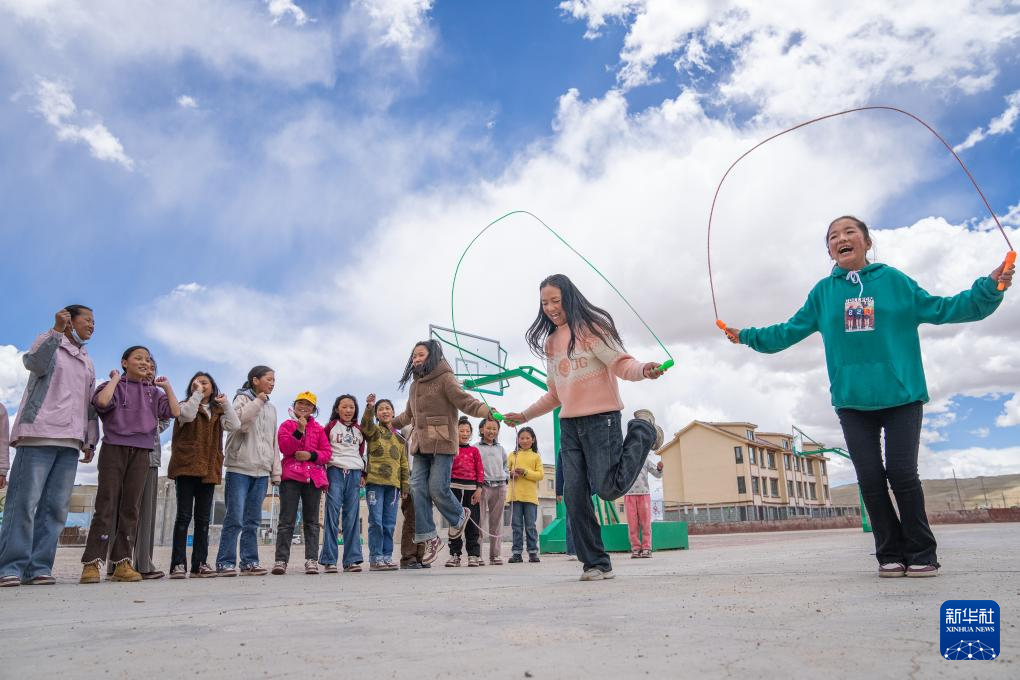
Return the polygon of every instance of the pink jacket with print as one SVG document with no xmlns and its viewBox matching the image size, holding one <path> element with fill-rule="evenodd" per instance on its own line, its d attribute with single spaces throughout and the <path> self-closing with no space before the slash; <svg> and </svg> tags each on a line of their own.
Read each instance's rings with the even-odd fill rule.
<svg viewBox="0 0 1020 680">
<path fill-rule="evenodd" d="M 331 446 L 324 430 L 314 418 L 308 420 L 303 434 L 298 432 L 296 419 L 290 418 L 280 426 L 278 434 L 279 447 L 282 454 L 282 479 L 305 483 L 312 482 L 318 488 L 325 488 L 329 485 L 325 467 L 332 455 Z M 294 456 L 299 451 L 308 451 L 314 456 L 310 461 L 298 461 Z"/>
<path fill-rule="evenodd" d="M 50 330 L 38 336 L 22 360 L 30 375 L 11 433 L 11 443 L 16 447 L 21 438 L 67 439 L 79 441 L 83 449 L 94 448 L 99 438 L 97 414 L 90 403 L 95 386 L 95 370 L 86 349 L 70 341 L 64 334 Z"/>
</svg>

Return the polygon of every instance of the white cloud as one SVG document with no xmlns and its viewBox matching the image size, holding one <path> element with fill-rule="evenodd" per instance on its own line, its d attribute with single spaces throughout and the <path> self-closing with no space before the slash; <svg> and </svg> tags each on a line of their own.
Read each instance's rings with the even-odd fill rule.
<svg viewBox="0 0 1020 680">
<path fill-rule="evenodd" d="M 0 345 L 0 403 L 5 407 L 16 407 L 19 403 L 28 380 L 28 373 L 22 362 L 22 357 L 24 353 L 12 345 Z"/>
<path fill-rule="evenodd" d="M 265 0 L 270 14 L 273 18 L 273 24 L 277 24 L 288 14 L 292 16 L 295 25 L 301 26 L 307 23 L 309 19 L 306 13 L 292 0 Z"/>
<path fill-rule="evenodd" d="M 996 427 L 1008 427 L 1020 425 L 1020 392 L 1013 395 L 1009 400 L 1004 403 L 1003 411 L 996 419 Z"/>
<path fill-rule="evenodd" d="M 1015 43 L 1020 33 L 1020 16 L 1005 3 L 974 4 L 965 0 L 953 0 L 932 5 L 921 0 L 892 4 L 874 0 L 851 3 L 806 3 L 795 0 L 762 3 L 754 0 L 679 3 L 668 0 L 570 0 L 559 5 L 565 13 L 587 22 L 589 38 L 597 37 L 607 22 L 614 19 L 629 26 L 620 55 L 618 82 L 627 89 L 653 81 L 652 70 L 661 58 L 672 58 L 679 69 L 695 69 L 704 64 L 706 51 L 722 53 L 732 64 L 732 73 L 718 82 L 718 93 L 724 100 L 753 104 L 767 114 L 783 116 L 802 115 L 806 108 L 828 110 L 859 104 L 885 89 L 918 86 L 972 93 L 988 89 L 998 73 L 994 57 Z"/>
<path fill-rule="evenodd" d="M 111 75 L 120 63 L 134 64 L 151 59 L 172 63 L 187 59 L 197 60 L 224 76 L 251 79 L 267 78 L 296 88 L 312 83 L 332 85 L 335 66 L 330 26 L 306 24 L 301 27 L 293 10 L 282 9 L 296 18 L 293 26 L 267 21 L 262 4 L 243 1 L 208 2 L 204 0 L 180 0 L 170 3 L 153 0 L 136 0 L 127 4 L 118 0 L 68 0 L 60 2 L 35 2 L 0 0 L 0 50 L 11 64 L 22 63 L 38 71 L 36 62 L 60 64 L 61 72 L 77 71 L 75 81 Z"/>
<path fill-rule="evenodd" d="M 987 128 L 979 127 L 973 130 L 963 142 L 955 146 L 954 150 L 958 152 L 971 148 L 990 136 L 1000 135 L 1012 132 L 1015 124 L 1020 117 L 1020 89 L 1005 97 L 1007 107 L 1000 115 L 990 121 Z"/>
<path fill-rule="evenodd" d="M 406 67 L 415 67 L 420 57 L 434 42 L 436 35 L 430 21 L 429 14 L 433 5 L 433 0 L 354 0 L 342 20 L 341 41 L 347 43 L 354 43 L 370 52 L 381 50 L 393 50 Z"/>
<path fill-rule="evenodd" d="M 193 109 L 198 108 L 199 105 L 197 101 L 194 97 L 187 95 L 181 95 L 177 100 L 178 106 L 182 108 L 188 108 Z"/>
<path fill-rule="evenodd" d="M 942 479 L 951 478 L 954 472 L 960 478 L 1014 474 L 1020 469 L 1020 447 L 1015 446 L 996 449 L 980 447 L 933 452 L 922 446 L 919 456 L 919 473 L 923 479 Z"/>
<path fill-rule="evenodd" d="M 115 162 L 128 170 L 132 170 L 135 162 L 126 155 L 122 143 L 100 122 L 95 122 L 90 125 L 77 125 L 70 121 L 77 119 L 95 117 L 88 111 L 79 114 L 68 87 L 62 83 L 38 78 L 36 94 L 37 99 L 36 110 L 57 132 L 58 139 L 63 141 L 80 142 L 87 145 L 92 156 L 100 160 Z"/>
<path fill-rule="evenodd" d="M 969 435 L 970 434 L 978 438 L 986 438 L 990 436 L 990 429 L 987 427 L 979 427 L 979 428 L 969 431 Z"/>
</svg>

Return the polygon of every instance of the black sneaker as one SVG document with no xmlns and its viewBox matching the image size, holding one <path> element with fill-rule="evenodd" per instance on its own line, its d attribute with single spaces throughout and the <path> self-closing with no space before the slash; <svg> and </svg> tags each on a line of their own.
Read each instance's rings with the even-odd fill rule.
<svg viewBox="0 0 1020 680">
<path fill-rule="evenodd" d="M 513 554 L 508 561 L 508 563 L 522 563 L 523 561 L 522 556 L 519 554 Z"/>
<path fill-rule="evenodd" d="M 529 553 L 529 557 L 528 562 L 531 563 L 540 563 L 540 561 L 539 557 L 537 553 Z"/>
<path fill-rule="evenodd" d="M 415 570 L 422 569 L 423 565 L 419 562 L 416 561 L 403 564 L 400 565 L 400 569 L 406 569 Z"/>
</svg>

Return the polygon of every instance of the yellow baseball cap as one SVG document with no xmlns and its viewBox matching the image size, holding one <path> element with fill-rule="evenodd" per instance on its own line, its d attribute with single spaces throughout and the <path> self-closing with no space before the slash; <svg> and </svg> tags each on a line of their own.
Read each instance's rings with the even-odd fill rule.
<svg viewBox="0 0 1020 680">
<path fill-rule="evenodd" d="M 317 398 L 315 394 L 309 391 L 299 393 L 295 399 L 295 403 L 297 401 L 304 400 L 310 402 L 313 406 L 317 406 Z"/>
</svg>

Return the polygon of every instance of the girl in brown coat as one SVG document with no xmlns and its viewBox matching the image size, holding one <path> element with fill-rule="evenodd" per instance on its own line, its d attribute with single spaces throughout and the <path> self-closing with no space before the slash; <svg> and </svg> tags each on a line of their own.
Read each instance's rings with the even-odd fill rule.
<svg viewBox="0 0 1020 680">
<path fill-rule="evenodd" d="M 177 513 L 174 527 L 170 579 L 187 578 L 187 564 L 186 546 L 188 531 L 193 515 L 195 524 L 191 568 L 192 577 L 215 577 L 217 572 L 206 563 L 208 551 L 208 532 L 215 486 L 222 481 L 223 453 L 223 433 L 239 429 L 240 423 L 236 411 L 230 407 L 224 394 L 220 393 L 212 376 L 204 372 L 197 372 L 190 382 L 190 397 L 180 405 L 181 415 L 175 420 L 168 477 L 176 481 L 177 501 Z"/>
<path fill-rule="evenodd" d="M 415 543 L 425 543 L 425 553 L 420 561 L 427 565 L 435 560 L 443 544 L 437 533 L 433 517 L 433 503 L 450 525 L 449 536 L 451 540 L 460 537 L 470 517 L 470 512 L 462 506 L 450 489 L 452 463 L 458 448 L 457 440 L 459 411 L 474 417 L 490 417 L 490 407 L 466 394 L 449 365 L 443 358 L 441 344 L 429 339 L 416 344 L 399 383 L 402 391 L 413 378 L 405 411 L 392 421 L 392 426 L 398 430 L 409 424 L 414 426 L 408 448 L 413 455 L 411 486 L 415 515 Z"/>
</svg>

